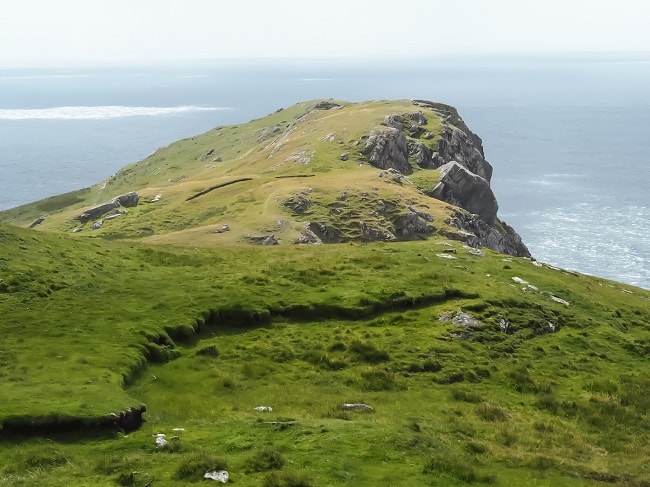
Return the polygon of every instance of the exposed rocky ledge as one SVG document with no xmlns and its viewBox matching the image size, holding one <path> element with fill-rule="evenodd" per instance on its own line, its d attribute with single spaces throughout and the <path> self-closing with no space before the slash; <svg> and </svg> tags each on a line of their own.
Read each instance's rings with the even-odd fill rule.
<svg viewBox="0 0 650 487">
<path fill-rule="evenodd" d="M 116 197 L 105 203 L 91 208 L 87 210 L 76 218 L 79 222 L 84 223 L 96 219 L 117 208 L 122 207 L 133 207 L 137 206 L 139 199 L 139 195 L 133 191 Z"/>
<path fill-rule="evenodd" d="M 428 121 L 423 111 L 417 110 L 411 113 L 386 115 L 381 126 L 371 131 L 367 138 L 362 153 L 371 165 L 380 169 L 395 171 L 401 174 L 411 174 L 414 168 L 440 169 L 439 183 L 425 194 L 463 209 L 469 213 L 456 212 L 449 223 L 463 231 L 455 238 L 461 237 L 469 245 L 475 247 L 486 247 L 505 254 L 530 257 L 530 253 L 516 232 L 497 218 L 498 204 L 490 185 L 493 169 L 485 159 L 481 139 L 469 129 L 460 117 L 456 109 L 448 105 L 422 100 L 413 100 L 415 106 L 435 111 L 442 118 L 443 128 L 436 136 L 426 129 Z M 409 234 L 421 234 L 426 232 L 416 231 Z"/>
<path fill-rule="evenodd" d="M 476 248 L 485 247 L 500 253 L 521 257 L 532 257 L 528 249 L 517 232 L 503 221 L 497 220 L 494 226 L 489 225 L 477 215 L 456 210 L 453 214 L 446 222 L 464 232 L 460 234 L 448 234 L 449 238 L 462 240 L 470 246 Z"/>
<path fill-rule="evenodd" d="M 465 209 L 471 213 L 476 214 L 489 225 L 495 225 L 498 207 L 497 201 L 487 181 L 483 178 L 475 174 L 455 161 L 443 165 L 440 169 L 440 179 L 438 184 L 427 194 L 440 200 L 445 201 Z"/>
</svg>

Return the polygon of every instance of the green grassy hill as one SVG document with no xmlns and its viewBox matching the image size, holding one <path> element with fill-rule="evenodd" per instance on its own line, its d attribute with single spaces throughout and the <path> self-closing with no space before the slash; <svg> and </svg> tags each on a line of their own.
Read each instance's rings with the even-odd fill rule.
<svg viewBox="0 0 650 487">
<path fill-rule="evenodd" d="M 189 240 L 200 246 L 248 242 L 247 237 L 272 234 L 283 243 L 292 243 L 305 231 L 305 222 L 316 221 L 332 227 L 337 235 L 336 242 L 362 238 L 357 223 L 362 220 L 370 229 L 387 230 L 400 213 L 405 213 L 408 206 L 440 217 L 437 226 L 441 232 L 458 232 L 443 221 L 450 214 L 445 204 L 423 194 L 422 189 L 430 189 L 437 183 L 438 171 L 420 169 L 415 163 L 411 164 L 416 171 L 412 178 L 397 181 L 392 177 L 382 177 L 361 152 L 369 132 L 381 124 L 387 114 L 413 112 L 416 108 L 410 100 L 394 102 L 337 103 L 334 109 L 317 109 L 317 102 L 304 102 L 240 126 L 219 127 L 202 135 L 179 141 L 157 151 L 148 158 L 124 168 L 108 179 L 90 188 L 50 198 L 0 213 L 0 222 L 26 227 L 37 218 L 45 215 L 45 220 L 35 229 L 70 233 L 77 227 L 79 238 L 91 236 L 115 239 L 147 239 L 154 243 L 183 244 Z M 103 227 L 93 231 L 91 221 L 82 225 L 76 218 L 89 208 L 134 190 L 140 195 L 140 204 L 114 219 L 103 218 Z M 428 122 L 419 128 L 434 138 L 440 133 L 445 117 L 436 110 L 425 110 Z M 308 199 L 310 206 L 303 211 L 292 211 L 290 204 L 292 198 Z M 387 210 L 381 215 L 377 214 L 375 202 L 382 200 Z M 232 230 L 219 234 L 214 231 L 227 224 Z M 342 153 L 348 155 L 348 160 L 341 160 Z M 341 197 L 349 192 L 350 198 Z"/>
<path fill-rule="evenodd" d="M 650 348 L 650 291 L 561 270 L 534 261 L 471 248 L 442 236 L 450 227 L 419 241 L 293 245 L 307 216 L 287 210 L 283 203 L 311 185 L 310 208 L 322 222 L 333 213 L 322 209 L 335 201 L 349 202 L 348 212 L 364 207 L 363 193 L 377 191 L 385 201 L 411 199 L 410 205 L 427 205 L 439 223 L 453 210 L 417 191 L 436 170 L 417 170 L 408 178 L 417 184 L 376 182 L 378 171 L 355 159 L 366 122 L 380 123 L 384 115 L 371 102 L 363 111 L 369 119 L 345 121 L 349 134 L 340 143 L 326 140 L 331 128 L 312 127 L 323 160 L 301 166 L 268 157 L 269 118 L 245 126 L 245 130 L 230 126 L 171 145 L 93 188 L 3 212 L 2 221 L 24 226 L 47 211 L 46 220 L 32 230 L 0 224 L 0 392 L 0 485 L 183 485 L 202 482 L 206 470 L 227 469 L 232 483 L 244 486 L 318 486 L 529 485 L 544 486 L 649 485 L 650 403 L 647 361 Z M 90 206 L 129 191 L 137 191 L 144 200 L 163 194 L 156 203 L 142 203 L 96 230 L 73 233 L 74 217 Z M 137 430 L 120 431 L 110 425 L 117 413 L 146 404 L 145 423 Z M 277 246 L 249 246 L 245 234 L 266 234 L 273 219 L 290 221 L 272 232 L 282 240 Z M 283 143 L 284 157 L 300 152 L 309 124 Z M 286 137 L 286 123 L 307 106 L 300 105 L 271 115 Z M 346 110 L 308 111 L 307 117 L 346 117 Z M 345 220 L 334 218 L 327 221 L 346 235 Z M 348 410 L 343 404 L 366 404 L 370 410 Z M 249 178 L 189 199 L 222 183 Z M 155 434 L 166 434 L 167 444 L 157 448 Z M 227 223 L 233 230 L 215 235 L 214 229 Z M 351 197 L 337 200 L 344 190 Z"/>
</svg>

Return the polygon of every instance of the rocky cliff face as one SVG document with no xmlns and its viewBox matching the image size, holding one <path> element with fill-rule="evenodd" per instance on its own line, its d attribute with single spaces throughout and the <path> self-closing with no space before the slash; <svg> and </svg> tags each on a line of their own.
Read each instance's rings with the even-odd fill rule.
<svg viewBox="0 0 650 487">
<path fill-rule="evenodd" d="M 414 106 L 435 111 L 441 117 L 443 128 L 437 136 L 421 128 L 428 123 L 421 109 L 411 113 L 386 115 L 382 127 L 371 132 L 362 151 L 370 164 L 381 169 L 391 169 L 403 174 L 411 174 L 414 166 L 424 169 L 439 169 L 439 181 L 435 187 L 424 192 L 429 196 L 449 203 L 465 211 L 456 211 L 448 223 L 462 231 L 460 235 L 469 246 L 486 247 L 502 253 L 518 256 L 530 257 L 530 253 L 519 235 L 509 226 L 497 219 L 498 203 L 490 185 L 493 169 L 485 158 L 481 139 L 468 128 L 452 106 L 421 100 L 414 100 Z"/>
</svg>

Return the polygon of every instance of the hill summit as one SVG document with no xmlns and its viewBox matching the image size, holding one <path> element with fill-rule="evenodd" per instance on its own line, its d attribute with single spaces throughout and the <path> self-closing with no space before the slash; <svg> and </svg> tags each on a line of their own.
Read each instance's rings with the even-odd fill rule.
<svg viewBox="0 0 650 487">
<path fill-rule="evenodd" d="M 265 245 L 418 240 L 434 235 L 462 241 L 473 247 L 486 247 L 509 255 L 531 257 L 516 231 L 497 218 L 498 203 L 490 186 L 492 167 L 485 159 L 481 139 L 469 129 L 452 106 L 420 100 L 378 101 L 355 103 L 325 100 L 304 102 L 241 125 L 216 128 L 204 134 L 173 143 L 141 161 L 128 166 L 93 187 L 47 199 L 0 214 L 4 222 L 50 230 L 121 239 L 142 239 L 157 243 L 191 244 L 204 246 L 240 242 Z"/>
</svg>

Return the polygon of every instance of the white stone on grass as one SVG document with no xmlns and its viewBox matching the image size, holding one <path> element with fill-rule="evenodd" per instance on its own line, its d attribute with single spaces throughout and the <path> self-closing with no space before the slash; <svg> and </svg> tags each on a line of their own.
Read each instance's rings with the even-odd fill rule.
<svg viewBox="0 0 650 487">
<path fill-rule="evenodd" d="M 217 471 L 209 471 L 205 473 L 203 477 L 206 479 L 210 479 L 219 481 L 224 484 L 228 482 L 229 478 L 229 474 L 227 471 L 223 470 L 219 470 Z"/>
</svg>

